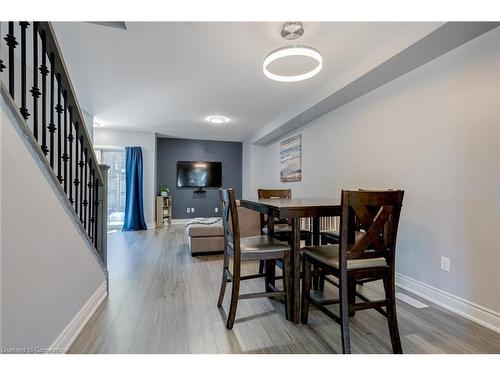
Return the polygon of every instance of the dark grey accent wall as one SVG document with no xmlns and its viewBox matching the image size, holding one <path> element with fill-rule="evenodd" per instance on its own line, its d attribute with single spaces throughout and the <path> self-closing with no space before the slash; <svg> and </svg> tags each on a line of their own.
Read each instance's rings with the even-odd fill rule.
<svg viewBox="0 0 500 375">
<path fill-rule="evenodd" d="M 157 138 L 157 194 L 159 194 L 159 184 L 167 184 L 170 188 L 173 201 L 173 218 L 178 219 L 198 217 L 207 217 L 220 216 L 219 188 L 204 188 L 207 193 L 199 194 L 194 193 L 195 188 L 178 188 L 176 183 L 177 161 L 222 161 L 222 184 L 224 188 L 234 188 L 237 198 L 241 198 L 242 184 L 242 142 L 213 141 L 169 138 Z M 187 213 L 186 208 L 195 208 L 195 213 Z M 215 212 L 215 207 L 219 208 L 219 212 Z"/>
</svg>

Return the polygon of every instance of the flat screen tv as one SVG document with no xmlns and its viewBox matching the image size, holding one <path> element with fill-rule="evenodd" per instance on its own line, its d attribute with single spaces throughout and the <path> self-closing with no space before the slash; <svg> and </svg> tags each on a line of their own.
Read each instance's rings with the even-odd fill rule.
<svg viewBox="0 0 500 375">
<path fill-rule="evenodd" d="M 198 188 L 209 187 L 222 187 L 222 162 L 198 161 L 177 161 L 177 187 L 194 187 Z"/>
</svg>

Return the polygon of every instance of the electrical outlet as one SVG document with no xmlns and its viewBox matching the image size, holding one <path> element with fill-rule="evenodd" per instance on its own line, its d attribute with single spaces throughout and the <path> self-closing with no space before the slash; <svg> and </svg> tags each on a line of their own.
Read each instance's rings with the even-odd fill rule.
<svg viewBox="0 0 500 375">
<path fill-rule="evenodd" d="M 448 272 L 450 272 L 450 258 L 448 257 L 441 256 L 441 270 Z"/>
<path fill-rule="evenodd" d="M 194 213 L 195 212 L 195 208 L 191 208 L 191 212 Z"/>
<path fill-rule="evenodd" d="M 217 207 L 215 207 L 215 213 L 218 213 L 219 212 L 219 208 Z"/>
<path fill-rule="evenodd" d="M 187 208 L 186 212 L 189 213 L 191 212 L 191 209 L 189 208 Z"/>
</svg>

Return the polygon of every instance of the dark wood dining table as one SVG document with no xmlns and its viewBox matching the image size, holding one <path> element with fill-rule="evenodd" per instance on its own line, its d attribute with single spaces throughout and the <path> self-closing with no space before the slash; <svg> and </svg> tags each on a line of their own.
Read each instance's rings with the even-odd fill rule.
<svg viewBox="0 0 500 375">
<path fill-rule="evenodd" d="M 258 212 L 267 215 L 267 221 L 268 235 L 272 236 L 274 232 L 274 219 L 288 219 L 292 228 L 291 248 L 292 248 L 292 298 L 292 321 L 297 325 L 300 320 L 300 275 L 301 271 L 300 256 L 300 232 L 301 234 L 300 221 L 301 218 L 312 218 L 313 245 L 319 245 L 320 241 L 320 217 L 340 216 L 341 212 L 340 198 L 293 198 L 291 199 L 271 199 L 241 200 L 241 206 Z"/>
</svg>

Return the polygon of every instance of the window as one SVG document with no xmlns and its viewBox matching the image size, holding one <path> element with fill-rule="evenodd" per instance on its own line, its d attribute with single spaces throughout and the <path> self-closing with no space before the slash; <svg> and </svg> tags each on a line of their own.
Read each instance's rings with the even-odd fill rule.
<svg viewBox="0 0 500 375">
<path fill-rule="evenodd" d="M 108 206 L 107 219 L 109 227 L 115 227 L 123 225 L 124 218 L 126 185 L 125 174 L 125 153 L 123 149 L 96 149 L 96 155 L 100 163 L 108 165 L 110 168 L 108 174 Z"/>
</svg>

